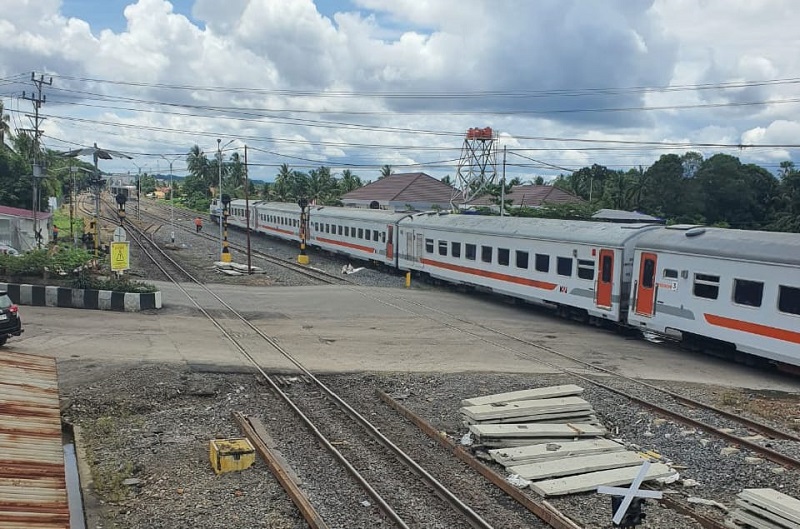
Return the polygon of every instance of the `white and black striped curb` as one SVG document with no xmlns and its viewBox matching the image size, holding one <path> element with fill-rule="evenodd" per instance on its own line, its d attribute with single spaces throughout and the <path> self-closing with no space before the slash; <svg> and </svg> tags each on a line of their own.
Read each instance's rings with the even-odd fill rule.
<svg viewBox="0 0 800 529">
<path fill-rule="evenodd" d="M 130 293 L 90 289 L 75 289 L 66 287 L 5 283 L 0 283 L 0 291 L 6 291 L 13 302 L 20 305 L 59 307 L 132 312 L 162 308 L 162 299 L 160 291 L 152 293 Z"/>
</svg>

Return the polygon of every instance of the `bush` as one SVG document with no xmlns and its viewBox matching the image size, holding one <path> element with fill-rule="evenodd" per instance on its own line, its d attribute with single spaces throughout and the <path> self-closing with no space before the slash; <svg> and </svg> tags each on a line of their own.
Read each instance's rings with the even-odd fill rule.
<svg viewBox="0 0 800 529">
<path fill-rule="evenodd" d="M 104 290 L 119 292 L 134 293 L 152 293 L 157 291 L 157 288 L 153 285 L 137 281 L 133 281 L 125 277 L 119 278 L 115 277 L 107 278 L 101 278 L 93 277 L 85 271 L 81 271 L 72 283 L 73 288 Z"/>
</svg>

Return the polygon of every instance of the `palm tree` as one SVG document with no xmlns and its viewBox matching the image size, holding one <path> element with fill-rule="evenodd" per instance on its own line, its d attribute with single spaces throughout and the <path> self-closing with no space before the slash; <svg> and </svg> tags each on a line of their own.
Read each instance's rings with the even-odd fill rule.
<svg viewBox="0 0 800 529">
<path fill-rule="evenodd" d="M 283 163 L 280 167 L 272 187 L 273 197 L 279 201 L 288 201 L 291 197 L 291 184 L 293 180 L 293 172 L 287 164 Z"/>
<path fill-rule="evenodd" d="M 0 150 L 5 149 L 5 135 L 11 136 L 10 121 L 10 116 L 4 112 L 4 106 L 2 101 L 0 99 Z"/>
<path fill-rule="evenodd" d="M 386 164 L 388 165 L 384 165 L 381 169 L 381 172 L 379 178 L 380 179 L 390 176 L 394 173 L 390 165 Z"/>
<path fill-rule="evenodd" d="M 342 194 L 348 193 L 354 190 L 363 186 L 363 184 L 360 178 L 352 173 L 349 169 L 342 170 L 342 177 L 339 183 L 339 188 Z"/>
</svg>

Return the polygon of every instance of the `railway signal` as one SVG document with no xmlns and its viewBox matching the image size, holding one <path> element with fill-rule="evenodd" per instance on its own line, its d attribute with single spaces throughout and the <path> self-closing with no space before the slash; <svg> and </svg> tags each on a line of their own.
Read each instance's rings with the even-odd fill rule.
<svg viewBox="0 0 800 529">
<path fill-rule="evenodd" d="M 223 206 L 222 211 L 223 239 L 223 244 L 221 256 L 221 262 L 225 263 L 229 263 L 233 260 L 229 249 L 227 237 L 227 221 L 229 210 L 229 205 L 231 201 L 231 196 L 223 193 L 221 201 Z"/>
<path fill-rule="evenodd" d="M 307 207 L 308 209 L 308 199 L 302 196 L 298 201 L 298 205 L 301 209 L 300 224 L 300 254 L 298 255 L 297 262 L 303 265 L 309 265 L 309 258 L 306 252 L 306 246 L 308 222 Z"/>
</svg>

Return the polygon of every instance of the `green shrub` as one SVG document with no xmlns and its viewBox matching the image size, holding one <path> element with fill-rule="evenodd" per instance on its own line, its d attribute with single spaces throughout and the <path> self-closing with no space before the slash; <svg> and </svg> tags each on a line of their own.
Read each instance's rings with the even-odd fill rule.
<svg viewBox="0 0 800 529">
<path fill-rule="evenodd" d="M 92 277 L 88 272 L 82 271 L 72 280 L 72 288 L 104 290 L 131 293 L 149 293 L 156 292 L 157 288 L 153 285 L 138 281 L 133 281 L 124 276 L 121 278 L 114 277 L 101 279 L 101 278 Z"/>
</svg>

